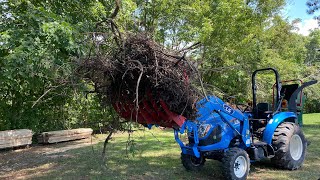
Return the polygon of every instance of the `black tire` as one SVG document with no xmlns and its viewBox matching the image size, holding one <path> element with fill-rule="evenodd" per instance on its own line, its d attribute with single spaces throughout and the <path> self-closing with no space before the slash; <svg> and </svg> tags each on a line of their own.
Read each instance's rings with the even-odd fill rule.
<svg viewBox="0 0 320 180">
<path fill-rule="evenodd" d="M 194 156 L 187 154 L 185 154 L 181 153 L 181 161 L 183 165 L 186 169 L 186 170 L 191 171 L 198 171 L 203 167 L 205 162 L 205 158 L 202 156 L 199 157 L 201 158 L 198 158 Z"/>
<path fill-rule="evenodd" d="M 250 160 L 248 155 L 246 151 L 242 149 L 238 148 L 234 147 L 236 148 L 231 148 L 226 152 L 224 153 L 224 157 L 222 158 L 223 170 L 225 178 L 225 179 L 232 180 L 245 180 L 247 177 L 249 173 L 250 167 Z"/>
<path fill-rule="evenodd" d="M 273 140 L 272 144 L 275 150 L 275 156 L 270 160 L 278 167 L 284 169 L 293 170 L 297 169 L 301 167 L 304 161 L 306 153 L 307 142 L 304 135 L 299 126 L 293 123 L 289 122 L 284 122 L 277 127 L 274 133 Z"/>
</svg>

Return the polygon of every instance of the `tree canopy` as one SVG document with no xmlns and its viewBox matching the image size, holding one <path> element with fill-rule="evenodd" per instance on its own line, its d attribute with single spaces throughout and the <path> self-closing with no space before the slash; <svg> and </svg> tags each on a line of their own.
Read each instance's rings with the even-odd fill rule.
<svg viewBox="0 0 320 180">
<path fill-rule="evenodd" d="M 97 128 L 105 125 L 112 119 L 107 108 L 100 106 L 97 95 L 88 93 L 93 85 L 85 82 L 81 79 L 73 76 L 74 72 L 77 68 L 77 59 L 90 55 L 92 44 L 91 38 L 97 38 L 96 34 L 105 32 L 104 26 L 97 26 L 111 15 L 115 7 L 115 2 L 106 0 L 88 1 L 83 0 L 75 1 L 51 0 L 47 1 L 31 0 L 1 0 L 0 6 L 0 130 L 20 128 L 30 128 L 36 131 L 50 130 L 83 126 L 87 125 Z M 119 12 L 115 19 L 120 31 L 125 31 L 145 33 L 159 43 L 170 49 L 180 50 L 200 41 L 199 46 L 187 54 L 199 67 L 207 88 L 217 95 L 227 97 L 236 97 L 237 102 L 244 102 L 251 98 L 251 89 L 250 85 L 251 73 L 258 68 L 273 67 L 279 70 L 282 79 L 301 79 L 305 81 L 312 79 L 320 79 L 320 30 L 315 30 L 308 36 L 303 36 L 294 32 L 295 23 L 283 18 L 280 14 L 286 4 L 286 0 L 171 0 L 121 0 Z M 307 100 L 305 108 L 306 112 L 320 112 L 320 86 L 316 85 L 306 90 Z M 271 74 L 259 77 L 261 89 L 265 89 L 264 93 L 258 95 L 264 100 L 270 100 L 271 88 L 274 78 Z M 104 47 L 107 52 L 113 47 Z"/>
</svg>

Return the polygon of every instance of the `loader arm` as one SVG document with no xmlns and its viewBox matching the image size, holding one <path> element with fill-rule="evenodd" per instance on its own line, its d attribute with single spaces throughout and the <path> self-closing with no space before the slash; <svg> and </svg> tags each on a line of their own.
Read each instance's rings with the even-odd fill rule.
<svg viewBox="0 0 320 180">
<path fill-rule="evenodd" d="M 179 130 L 177 128 L 175 131 L 175 138 L 181 148 L 183 153 L 193 155 L 200 158 L 200 152 L 227 149 L 233 139 L 238 139 L 240 146 L 244 147 L 249 147 L 251 142 L 250 137 L 248 117 L 244 114 L 237 110 L 236 110 L 229 106 L 217 97 L 213 96 L 209 96 L 201 100 L 197 103 L 198 117 L 194 120 L 186 120 Z M 187 145 L 183 144 L 178 135 L 178 132 L 182 134 L 185 133 L 186 130 L 191 136 L 189 136 L 189 142 L 191 139 L 191 144 Z M 223 138 L 214 141 L 209 137 L 221 137 Z"/>
</svg>

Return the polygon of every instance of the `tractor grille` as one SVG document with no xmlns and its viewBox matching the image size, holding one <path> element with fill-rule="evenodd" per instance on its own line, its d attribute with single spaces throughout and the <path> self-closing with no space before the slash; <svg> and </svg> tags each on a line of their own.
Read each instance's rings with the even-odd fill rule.
<svg viewBox="0 0 320 180">
<path fill-rule="evenodd" d="M 221 126 L 216 126 L 214 129 L 207 138 L 199 141 L 199 144 L 200 146 L 204 146 L 214 144 L 221 141 L 221 130 L 222 130 Z"/>
<path fill-rule="evenodd" d="M 200 139 L 199 142 L 199 146 L 205 146 L 217 143 L 221 141 L 222 135 L 222 130 L 221 126 L 217 125 L 214 129 L 209 135 L 206 139 Z M 192 132 L 188 134 L 189 144 L 194 144 L 193 132 Z"/>
</svg>

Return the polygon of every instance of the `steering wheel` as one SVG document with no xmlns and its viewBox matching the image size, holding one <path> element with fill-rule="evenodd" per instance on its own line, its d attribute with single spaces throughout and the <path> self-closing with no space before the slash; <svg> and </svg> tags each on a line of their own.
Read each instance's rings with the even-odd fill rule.
<svg viewBox="0 0 320 180">
<path fill-rule="evenodd" d="M 243 113 L 249 109 L 247 108 L 252 108 L 252 107 L 246 104 L 239 103 L 241 104 L 236 104 L 237 109 L 238 109 Z M 239 107 L 240 105 L 243 106 L 245 106 L 245 109 L 243 109 Z"/>
</svg>

